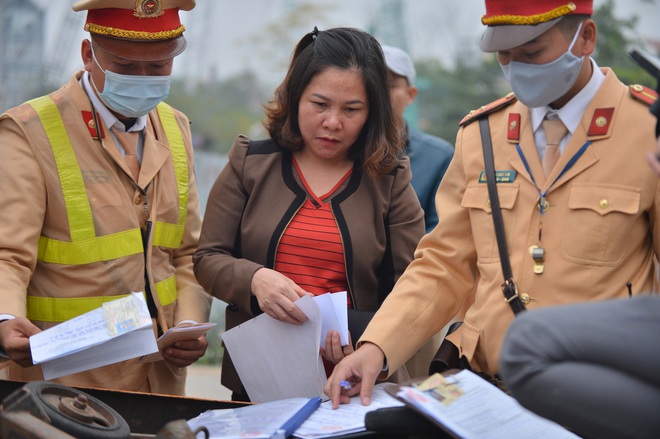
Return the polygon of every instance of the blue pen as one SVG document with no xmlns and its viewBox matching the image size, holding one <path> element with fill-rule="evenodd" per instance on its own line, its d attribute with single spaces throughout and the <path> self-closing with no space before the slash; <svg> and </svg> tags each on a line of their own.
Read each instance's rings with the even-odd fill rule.
<svg viewBox="0 0 660 439">
<path fill-rule="evenodd" d="M 316 397 L 310 399 L 300 410 L 279 429 L 275 433 L 272 437 L 277 439 L 286 438 L 292 435 L 309 416 L 320 406 L 322 401 L 321 397 Z"/>
<path fill-rule="evenodd" d="M 354 387 L 356 383 L 355 382 L 342 380 L 341 382 L 340 380 L 340 386 L 345 390 L 349 390 Z"/>
</svg>

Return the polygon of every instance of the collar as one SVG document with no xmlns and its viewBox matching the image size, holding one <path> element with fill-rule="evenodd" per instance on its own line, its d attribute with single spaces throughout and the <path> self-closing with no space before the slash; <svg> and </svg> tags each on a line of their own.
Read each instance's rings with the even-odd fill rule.
<svg viewBox="0 0 660 439">
<path fill-rule="evenodd" d="M 94 108 L 106 127 L 109 127 L 119 132 L 126 132 L 124 124 L 120 122 L 118 118 L 104 105 L 95 92 L 95 91 L 90 82 L 90 75 L 88 71 L 85 71 L 82 76 L 80 81 L 82 85 L 87 93 Z M 145 129 L 147 121 L 147 116 L 146 115 L 136 119 L 135 123 L 128 131 L 141 131 Z"/>
<path fill-rule="evenodd" d="M 592 65 L 592 76 L 586 85 L 567 103 L 561 108 L 557 110 L 553 109 L 549 106 L 530 108 L 530 113 L 531 121 L 534 132 L 538 130 L 546 116 L 550 114 L 556 114 L 561 120 L 567 128 L 571 135 L 575 132 L 588 106 L 597 93 L 605 77 L 593 58 L 590 58 Z"/>
</svg>

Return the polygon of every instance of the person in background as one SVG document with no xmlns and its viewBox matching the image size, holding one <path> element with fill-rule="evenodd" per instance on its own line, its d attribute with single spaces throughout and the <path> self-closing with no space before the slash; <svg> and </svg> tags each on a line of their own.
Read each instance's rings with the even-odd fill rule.
<svg viewBox="0 0 660 439">
<path fill-rule="evenodd" d="M 522 2 L 511 0 L 485 0 L 486 13 L 481 20 L 487 27 L 480 44 L 483 51 L 494 52 L 514 93 L 472 112 L 460 123 L 454 157 L 440 186 L 436 204 L 442 208 L 437 227 L 421 239 L 413 260 L 367 327 L 355 351 L 336 366 L 324 389 L 336 407 L 359 393 L 363 403 L 369 404 L 375 378 L 383 378 L 402 364 L 454 316 L 466 300 L 473 298 L 459 329 L 449 336 L 465 366 L 499 384 L 499 358 L 504 335 L 518 309 L 627 297 L 629 289 L 634 296 L 653 290 L 655 261 L 660 254 L 660 191 L 645 156 L 655 143 L 652 127 L 654 122 L 648 110 L 650 100 L 643 86 L 624 86 L 609 68 L 600 68 L 590 56 L 596 48 L 597 33 L 592 0 Z M 491 139 L 497 185 L 512 274 L 502 289 L 503 275 L 484 170 L 481 124 L 486 137 Z M 350 391 L 340 387 L 343 380 L 357 382 Z M 512 294 L 506 302 L 503 292 Z"/>
<path fill-rule="evenodd" d="M 82 41 L 81 52 L 84 68 L 59 90 L 9 110 L 0 116 L 0 146 L 3 151 L 0 167 L 1 238 L 0 243 L 0 275 L 2 290 L 0 305 L 0 345 L 4 359 L 0 376 L 6 379 L 28 381 L 44 379 L 39 366 L 32 366 L 28 337 L 44 329 L 100 307 L 103 303 L 137 291 L 145 294 L 157 335 L 173 326 L 207 321 L 212 299 L 195 280 L 191 263 L 201 227 L 189 122 L 185 115 L 161 102 L 168 95 L 173 59 L 187 47 L 178 11 L 193 9 L 194 0 L 136 2 L 132 0 L 81 0 L 72 5 L 75 11 L 87 11 L 86 29 L 91 37 Z M 206 337 L 176 342 L 162 350 L 163 360 L 129 365 L 118 363 L 56 379 L 64 385 L 184 395 L 186 367 L 204 355 L 207 345 Z"/>
<path fill-rule="evenodd" d="M 348 291 L 349 320 L 353 311 L 375 312 L 411 260 L 418 241 L 424 232 L 423 213 L 410 182 L 411 174 L 408 158 L 404 154 L 399 122 L 391 107 L 386 67 L 380 44 L 366 32 L 350 28 L 334 28 L 319 32 L 316 28 L 297 43 L 286 77 L 267 107 L 265 125 L 270 135 L 270 139 L 254 141 L 239 134 L 231 149 L 228 162 L 212 187 L 205 213 L 199 247 L 193 258 L 196 277 L 210 294 L 228 303 L 225 322 L 227 330 L 263 312 L 280 321 L 297 325 L 307 319 L 294 302 L 304 295 Z M 234 400 L 249 399 L 226 351 L 222 368 L 222 384 L 232 390 Z M 321 353 L 330 367 L 354 350 L 352 344 L 341 347 L 337 332 L 331 331 Z"/>
<path fill-rule="evenodd" d="M 415 85 L 416 71 L 412 60 L 406 52 L 399 48 L 387 45 L 382 45 L 388 72 L 392 105 L 396 114 L 401 118 L 406 139 L 406 146 L 405 151 L 409 158 L 412 175 L 411 183 L 423 208 L 426 233 L 430 232 L 438 222 L 438 216 L 435 203 L 435 197 L 441 181 L 453 156 L 453 146 L 443 139 L 412 128 L 405 122 L 404 115 L 406 108 L 413 104 L 419 91 Z M 441 342 L 446 331 L 442 330 L 437 333 L 406 363 L 406 367 L 411 377 L 428 376 L 429 365 Z"/>
<path fill-rule="evenodd" d="M 454 150 L 452 144 L 445 140 L 413 128 L 405 122 L 404 115 L 405 110 L 413 104 L 418 94 L 418 89 L 415 84 L 416 72 L 412 59 L 406 52 L 399 48 L 386 45 L 382 45 L 388 71 L 391 99 L 394 111 L 401 119 L 406 137 L 405 153 L 408 155 L 413 176 L 411 182 L 424 211 L 425 229 L 427 233 L 433 229 L 438 221 L 435 200 L 437 190 L 452 158 Z"/>
<path fill-rule="evenodd" d="M 644 439 L 658 438 L 660 434 L 660 419 L 657 415 L 657 408 L 660 404 L 660 353 L 656 337 L 660 330 L 660 298 L 654 295 L 589 303 L 551 307 L 524 314 L 513 321 L 505 337 L 500 358 L 500 370 L 513 396 L 524 406 L 542 416 L 555 421 L 586 438 L 611 439 L 626 437 Z M 656 118 L 657 149 L 647 152 L 647 159 L 656 176 L 660 178 L 660 103 L 657 99 L 650 109 Z"/>
</svg>

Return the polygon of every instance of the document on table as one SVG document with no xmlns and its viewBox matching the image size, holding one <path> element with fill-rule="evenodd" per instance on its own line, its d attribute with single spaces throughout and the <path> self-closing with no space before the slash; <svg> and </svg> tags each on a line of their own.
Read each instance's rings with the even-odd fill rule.
<svg viewBox="0 0 660 439">
<path fill-rule="evenodd" d="M 126 297 L 104 303 L 101 307 L 45 330 L 30 337 L 30 347 L 34 364 L 41 364 L 45 379 L 47 380 L 111 364 L 158 351 L 152 323 L 143 293 L 133 293 Z"/>
<path fill-rule="evenodd" d="M 443 428 L 464 439 L 506 439 L 515 438 L 560 439 L 579 438 L 556 423 L 538 416 L 522 407 L 516 400 L 469 370 L 463 370 L 457 373 L 443 377 L 438 373 L 417 386 L 400 386 L 396 396 L 410 406 L 426 416 Z"/>
<path fill-rule="evenodd" d="M 260 403 L 296 397 L 305 397 L 309 398 L 320 396 L 327 399 L 323 392 L 323 388 L 327 379 L 319 352 L 319 343 L 321 332 L 321 317 L 319 308 L 311 296 L 304 296 L 295 302 L 307 317 L 307 321 L 300 325 L 289 324 L 276 320 L 264 313 L 222 334 L 222 338 L 240 378 L 252 402 Z"/>
<path fill-rule="evenodd" d="M 200 415 L 188 421 L 188 425 L 192 431 L 204 426 L 208 431 L 210 439 L 226 439 L 243 438 L 264 439 L 273 438 L 282 439 L 291 435 L 319 406 L 322 401 L 319 397 L 313 398 L 292 398 L 245 406 L 234 409 L 226 409 L 208 410 Z"/>
<path fill-rule="evenodd" d="M 365 417 L 368 412 L 382 408 L 403 406 L 404 404 L 386 392 L 385 387 L 392 386 L 392 383 L 379 383 L 374 388 L 371 404 L 367 406 L 362 405 L 359 395 L 352 397 L 350 404 L 341 404 L 338 409 L 333 411 L 331 401 L 324 402 L 294 433 L 294 437 L 305 439 L 319 439 L 366 431 Z"/>
</svg>

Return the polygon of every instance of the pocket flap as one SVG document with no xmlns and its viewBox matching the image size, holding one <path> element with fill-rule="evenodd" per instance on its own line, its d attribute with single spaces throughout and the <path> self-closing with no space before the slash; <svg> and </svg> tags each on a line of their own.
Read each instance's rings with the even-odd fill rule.
<svg viewBox="0 0 660 439">
<path fill-rule="evenodd" d="M 619 212 L 627 214 L 637 214 L 640 208 L 641 196 L 640 190 L 635 188 L 618 186 L 604 185 L 574 185 L 571 189 L 569 201 L 569 208 L 574 209 L 588 209 L 597 213 L 603 216 L 613 212 Z"/>
<path fill-rule="evenodd" d="M 461 202 L 461 206 L 465 208 L 481 209 L 487 212 L 491 212 L 490 200 L 486 184 L 470 184 L 466 189 Z M 498 185 L 497 188 L 500 205 L 502 209 L 512 209 L 515 204 L 519 190 L 519 186 L 509 185 Z"/>
</svg>

